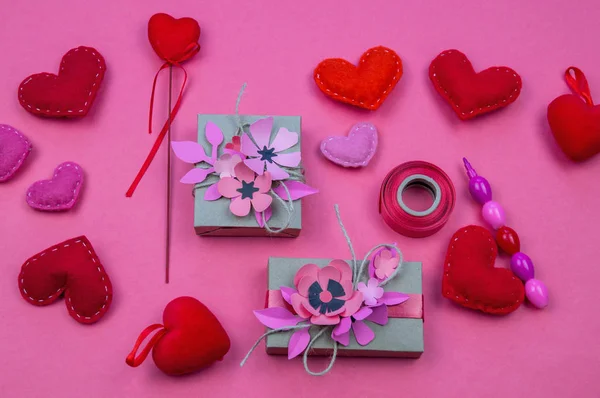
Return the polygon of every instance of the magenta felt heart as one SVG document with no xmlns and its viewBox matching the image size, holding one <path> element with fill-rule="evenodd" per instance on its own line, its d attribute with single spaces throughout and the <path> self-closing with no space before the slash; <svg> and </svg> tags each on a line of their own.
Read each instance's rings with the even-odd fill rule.
<svg viewBox="0 0 600 398">
<path fill-rule="evenodd" d="M 27 138 L 21 133 L 19 131 L 8 125 L 0 124 L 0 183 L 9 180 L 17 171 L 21 166 L 29 154 L 32 148 L 31 144 Z"/>
<path fill-rule="evenodd" d="M 66 162 L 59 165 L 55 170 L 52 179 L 38 181 L 29 187 L 26 198 L 28 204 L 35 209 L 45 211 L 65 211 L 71 209 L 77 201 L 83 182 L 83 171 L 79 165 L 73 162 Z"/>
<path fill-rule="evenodd" d="M 346 167 L 363 167 L 367 165 L 375 153 L 377 148 L 378 138 L 376 127 L 370 123 L 362 122 L 354 125 L 350 130 L 347 137 L 330 136 L 323 140 L 321 144 L 321 152 L 331 161 L 339 165 Z"/>
</svg>

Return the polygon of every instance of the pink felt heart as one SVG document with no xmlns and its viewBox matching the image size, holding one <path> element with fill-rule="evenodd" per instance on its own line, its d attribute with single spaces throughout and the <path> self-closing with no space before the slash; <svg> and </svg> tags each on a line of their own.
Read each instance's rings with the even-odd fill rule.
<svg viewBox="0 0 600 398">
<path fill-rule="evenodd" d="M 377 130 L 375 126 L 370 123 L 362 122 L 354 125 L 350 130 L 347 137 L 330 136 L 323 140 L 321 144 L 321 152 L 332 162 L 345 167 L 365 167 L 372 158 L 376 151 L 378 140 Z"/>
<path fill-rule="evenodd" d="M 0 183 L 9 180 L 17 171 L 21 166 L 29 154 L 32 148 L 31 144 L 27 138 L 21 133 L 19 131 L 8 125 L 0 124 Z"/>
<path fill-rule="evenodd" d="M 83 171 L 79 165 L 73 162 L 66 162 L 59 165 L 55 170 L 52 179 L 37 181 L 29 187 L 26 197 L 27 203 L 34 209 L 45 211 L 65 211 L 71 209 L 77 201 L 83 182 Z"/>
</svg>

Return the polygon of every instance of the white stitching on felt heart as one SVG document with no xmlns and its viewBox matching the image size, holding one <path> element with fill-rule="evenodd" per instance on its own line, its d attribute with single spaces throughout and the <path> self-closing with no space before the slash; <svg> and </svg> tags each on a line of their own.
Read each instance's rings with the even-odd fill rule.
<svg viewBox="0 0 600 398">
<path fill-rule="evenodd" d="M 8 170 L 5 174 L 1 175 L 0 174 L 0 179 L 1 179 L 12 173 L 18 168 L 20 167 L 25 159 L 28 155 L 30 150 L 31 150 L 31 144 L 30 142 L 25 136 L 15 129 L 7 125 L 3 125 L 2 128 L 9 130 L 9 131 L 14 133 L 17 135 L 29 145 L 29 150 L 22 153 L 20 158 L 16 164 L 14 165 L 12 169 Z"/>
<path fill-rule="evenodd" d="M 449 102 L 455 107 L 459 109 L 459 105 L 455 103 L 450 95 L 447 91 L 442 85 L 435 71 L 436 65 L 432 62 L 433 77 L 434 77 L 438 86 L 443 90 L 447 97 Z M 510 69 L 505 67 L 497 67 L 496 70 L 498 71 L 503 70 L 508 73 L 512 72 L 516 84 L 519 85 L 519 81 L 518 77 L 516 73 Z M 450 50 L 440 53 L 439 57 L 445 56 L 457 51 Z M 519 91 L 517 87 L 509 96 L 508 99 L 511 99 Z M 497 107 L 501 102 L 497 102 L 490 105 L 486 105 L 486 108 Z M 479 107 L 477 111 L 483 111 L 483 107 Z M 461 115 L 465 116 L 467 113 L 461 111 Z M 504 98 L 501 103 L 505 103 L 508 101 Z M 468 114 L 473 114 L 475 110 L 471 110 Z M 467 62 L 466 55 L 463 61 L 465 63 Z"/>
<path fill-rule="evenodd" d="M 51 208 L 56 209 L 60 208 L 64 206 L 70 206 L 75 203 L 78 198 L 76 194 L 77 188 L 81 185 L 81 180 L 78 180 L 76 183 L 72 193 L 74 197 L 66 203 L 58 203 L 54 205 L 44 205 L 37 203 L 37 205 L 45 207 L 49 209 Z M 74 167 L 81 177 L 82 172 L 79 166 L 75 164 L 69 163 L 65 163 L 56 169 L 51 181 L 58 176 L 58 173 L 65 167 Z M 27 196 L 31 198 L 32 194 L 31 192 L 28 192 Z"/>
<path fill-rule="evenodd" d="M 30 109 L 34 109 L 30 104 L 25 103 L 22 92 L 24 87 L 32 80 L 32 76 L 30 78 L 23 82 L 20 88 L 19 97 L 21 103 L 25 105 Z M 67 52 L 63 58 L 60 67 L 59 71 L 64 70 L 64 65 L 67 57 L 76 52 L 81 48 L 86 52 L 88 52 L 88 48 L 82 47 L 78 47 Z M 60 109 L 53 111 L 49 109 L 45 109 L 43 110 L 37 107 L 36 106 L 35 110 L 39 112 L 53 113 L 60 114 L 61 110 Z M 95 52 L 91 51 L 92 56 L 96 57 L 98 64 L 98 69 L 103 70 L 102 63 L 99 55 Z M 100 73 L 96 73 L 94 82 L 91 87 L 95 87 L 99 83 L 99 79 Z M 45 73 L 39 73 L 38 76 L 41 75 L 45 78 L 58 76 L 53 74 Z M 79 109 L 76 113 L 83 113 L 85 109 Z M 88 97 L 91 97 L 92 93 L 91 88 L 88 92 Z M 88 107 L 88 101 L 84 102 L 84 107 Z M 76 112 L 70 109 L 65 112 L 72 113 Z"/>
<path fill-rule="evenodd" d="M 455 244 L 452 243 L 449 250 L 447 267 L 450 269 L 451 265 L 451 262 L 454 251 Z M 495 309 L 502 310 L 514 306 L 514 304 L 508 306 L 502 307 L 492 307 Z M 488 264 L 492 259 L 493 257 L 491 253 L 495 252 L 492 247 L 490 250 L 490 255 L 488 259 Z M 497 245 L 488 235 L 487 240 L 493 245 Z M 461 231 L 464 235 L 469 232 L 469 230 L 465 228 Z M 457 237 L 453 238 L 453 242 L 457 242 L 460 239 Z M 463 294 L 465 300 L 467 303 L 470 299 Z M 450 277 L 450 272 L 446 272 L 445 275 L 446 277 Z M 460 300 L 460 296 L 456 295 L 455 298 Z M 520 300 L 516 299 L 515 303 L 520 303 Z M 451 294 L 447 290 L 446 295 L 448 296 Z M 514 275 L 512 278 L 514 281 L 516 278 Z M 493 264 L 492 263 L 492 267 L 495 268 Z"/>
<path fill-rule="evenodd" d="M 351 102 L 353 104 L 357 104 L 364 105 L 364 101 L 358 101 L 346 97 L 337 93 L 333 92 L 328 88 L 324 84 L 321 79 L 319 73 L 317 73 L 316 76 L 319 85 L 329 93 L 336 97 L 338 97 Z M 393 84 L 396 79 L 396 75 L 394 75 L 386 90 L 384 90 L 381 96 L 373 103 L 366 106 L 372 107 L 381 101 L 382 97 L 386 95 L 391 88 Z M 361 59 L 360 63 L 364 63 L 371 53 L 381 51 L 381 48 L 374 48 L 376 49 L 369 50 Z M 396 74 L 400 73 L 400 58 L 394 54 L 395 56 Z M 386 53 L 390 53 L 389 49 L 382 49 Z"/>
<path fill-rule="evenodd" d="M 108 286 L 105 282 L 104 286 L 106 294 L 104 299 L 104 303 L 100 309 L 96 313 L 91 316 L 82 316 L 77 313 L 71 301 L 70 296 L 68 301 L 70 309 L 75 313 L 78 318 L 89 320 L 100 313 L 106 306 L 109 300 L 108 293 Z M 64 286 L 58 289 L 55 293 L 44 299 L 36 299 L 30 296 L 25 288 L 21 289 L 30 301 L 36 301 L 40 303 L 50 300 L 61 294 Z M 81 243 L 89 254 L 92 261 L 96 264 L 96 261 L 91 251 L 82 240 L 78 239 L 73 243 Z M 32 262 L 38 260 L 37 256 L 26 262 L 20 274 L 23 275 L 27 266 Z M 62 248 L 65 248 L 71 245 L 67 243 L 62 246 L 56 247 L 50 251 L 55 252 Z M 101 268 L 97 265 L 97 269 L 101 276 L 101 281 L 106 282 Z M 49 251 L 47 250 L 39 254 L 39 258 L 43 256 Z M 22 287 L 24 282 L 23 276 L 20 280 Z"/>
<path fill-rule="evenodd" d="M 325 154 L 329 156 L 338 162 L 342 163 L 345 166 L 349 166 L 356 167 L 356 163 L 352 163 L 347 161 L 348 160 L 341 159 L 332 154 L 327 148 L 326 144 L 322 146 L 322 150 Z M 376 140 L 377 140 L 376 136 L 372 136 L 369 140 L 370 145 L 371 143 L 370 151 L 366 159 L 371 159 L 374 154 L 376 150 L 377 145 Z M 372 131 L 376 130 L 372 124 L 364 122 L 366 123 L 361 123 L 354 125 L 351 129 L 351 133 L 355 128 L 359 129 L 366 126 Z M 325 142 L 330 142 L 338 138 L 350 138 L 350 134 L 346 137 L 341 137 L 333 136 L 326 139 Z"/>
</svg>

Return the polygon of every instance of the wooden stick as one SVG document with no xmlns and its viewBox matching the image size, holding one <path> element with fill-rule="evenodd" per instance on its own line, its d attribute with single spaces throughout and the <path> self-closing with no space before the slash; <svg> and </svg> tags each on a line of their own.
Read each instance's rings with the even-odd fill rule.
<svg viewBox="0 0 600 398">
<path fill-rule="evenodd" d="M 168 106 L 168 112 L 169 124 L 167 136 L 167 167 L 166 212 L 166 232 L 165 259 L 166 263 L 165 274 L 165 283 L 169 284 L 170 258 L 171 228 L 171 149 L 170 145 L 171 141 L 171 117 L 172 95 L 173 71 L 172 64 L 169 68 L 169 83 Z"/>
</svg>

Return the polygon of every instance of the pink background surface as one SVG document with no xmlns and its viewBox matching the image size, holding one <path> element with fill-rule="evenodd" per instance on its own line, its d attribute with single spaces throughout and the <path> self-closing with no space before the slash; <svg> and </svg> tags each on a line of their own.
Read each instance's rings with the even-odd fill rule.
<svg viewBox="0 0 600 398">
<path fill-rule="evenodd" d="M 579 166 L 566 161 L 551 139 L 545 118 L 546 104 L 568 90 L 561 75 L 571 63 L 587 73 L 593 93 L 600 97 L 599 8 L 594 0 L 574 2 L 565 0 L 484 2 L 471 0 L 421 1 L 203 1 L 3 1 L 0 49 L 0 120 L 25 132 L 35 147 L 24 169 L 10 182 L 0 186 L 1 229 L 0 298 L 0 397 L 232 396 L 489 397 L 598 397 L 600 393 L 600 319 L 598 315 L 598 210 L 600 157 Z M 249 83 L 240 111 L 249 114 L 303 115 L 303 154 L 309 183 L 321 189 L 321 194 L 304 200 L 304 230 L 298 239 L 240 238 L 201 238 L 193 235 L 193 200 L 189 187 L 175 184 L 171 284 L 163 284 L 165 177 L 164 146 L 132 200 L 123 196 L 156 137 L 145 132 L 152 77 L 160 65 L 146 38 L 146 22 L 156 11 L 197 18 L 202 28 L 200 55 L 186 65 L 191 81 L 173 131 L 176 139 L 196 139 L 196 113 L 232 113 L 240 84 Z M 426 302 L 425 354 L 418 360 L 340 358 L 330 374 L 320 379 L 306 375 L 300 361 L 265 355 L 262 344 L 243 369 L 238 364 L 263 329 L 250 312 L 264 304 L 267 256 L 348 257 L 347 247 L 335 221 L 333 203 L 338 203 L 358 254 L 381 242 L 398 242 L 407 259 L 423 261 Z M 551 292 L 551 305 L 541 312 L 525 305 L 508 317 L 495 318 L 457 307 L 440 295 L 442 261 L 449 238 L 457 228 L 472 223 L 481 224 L 478 206 L 469 198 L 460 158 L 465 155 L 491 182 L 497 199 L 506 207 L 509 220 Z M 46 308 L 31 307 L 18 295 L 17 276 L 23 260 L 51 245 L 80 234 L 88 235 L 114 282 L 114 303 L 106 318 L 92 327 L 78 324 L 69 317 L 62 301 Z M 191 377 L 173 378 L 161 374 L 150 360 L 134 370 L 123 361 L 142 329 L 161 320 L 162 309 L 172 298 L 192 294 L 210 307 L 230 333 L 233 347 L 223 362 Z M 384 225 L 376 210 L 380 180 L 394 165 L 419 158 L 443 167 L 457 188 L 457 206 L 447 226 L 433 237 L 417 240 L 399 236 Z M 108 70 L 102 90 L 89 116 L 79 121 L 42 120 L 27 113 L 18 105 L 16 91 L 21 80 L 33 72 L 56 71 L 62 54 L 79 45 L 94 46 L 106 57 Z M 460 122 L 434 91 L 426 75 L 429 62 L 442 50 L 456 47 L 468 55 L 477 69 L 498 64 L 512 67 L 524 78 L 522 96 L 506 110 L 469 122 Z M 321 94 L 312 80 L 312 69 L 325 57 L 341 57 L 356 62 L 364 50 L 382 44 L 396 50 L 404 62 L 404 77 L 382 107 L 372 114 L 339 104 Z M 27 207 L 23 195 L 34 180 L 49 177 L 55 165 L 67 160 L 79 162 L 86 171 L 86 184 L 79 207 L 67 214 L 42 214 Z M 317 151 L 321 138 L 334 133 L 343 134 L 357 121 L 372 121 L 380 131 L 380 150 L 367 169 L 346 171 L 327 162 Z M 165 77 L 159 84 L 157 109 L 165 110 Z M 172 172 L 177 180 L 188 168 L 177 161 Z M 317 358 L 312 366 L 325 366 L 325 361 Z M 158 111 L 155 119 L 162 122 L 165 111 Z M 506 267 L 507 257 L 497 262 Z"/>
</svg>

